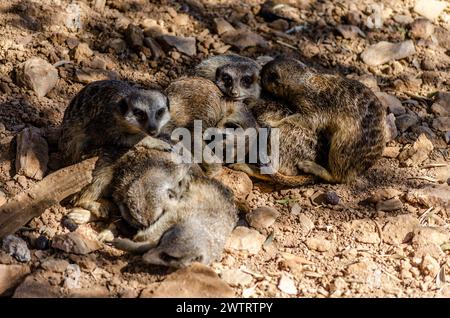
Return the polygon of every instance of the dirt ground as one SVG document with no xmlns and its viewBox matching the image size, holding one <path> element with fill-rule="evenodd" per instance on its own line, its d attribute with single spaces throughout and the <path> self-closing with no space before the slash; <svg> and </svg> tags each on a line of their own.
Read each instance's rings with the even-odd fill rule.
<svg viewBox="0 0 450 318">
<path fill-rule="evenodd" d="M 442 94 L 450 91 L 450 3 L 430 25 L 414 24 L 421 16 L 414 10 L 415 0 L 379 1 L 307 1 L 275 1 L 294 5 L 275 17 L 260 12 L 264 1 L 189 0 L 183 1 L 103 0 L 3 0 L 0 6 L 0 204 L 33 185 L 37 180 L 16 173 L 16 135 L 26 127 L 38 127 L 49 145 L 48 173 L 58 166 L 54 133 L 71 98 L 89 81 L 104 78 L 117 78 L 136 82 L 144 86 L 164 88 L 173 80 L 189 72 L 196 63 L 210 55 L 233 52 L 252 57 L 283 54 L 297 58 L 310 66 L 359 80 L 384 97 L 397 135 L 389 141 L 383 158 L 353 185 L 333 185 L 321 184 L 293 189 L 282 189 L 255 182 L 247 200 L 251 210 L 266 206 L 279 212 L 275 222 L 259 231 L 264 238 L 260 244 L 252 239 L 252 250 L 227 248 L 221 261 L 210 266 L 230 287 L 237 297 L 450 297 L 450 286 L 444 274 L 450 269 L 449 138 L 450 95 Z M 174 271 L 162 267 L 145 265 L 138 256 L 126 255 L 106 245 L 86 254 L 66 253 L 58 249 L 42 247 L 40 236 L 50 239 L 70 231 L 60 222 L 67 209 L 57 204 L 16 234 L 27 242 L 31 252 L 31 261 L 22 262 L 0 249 L 0 271 L 14 270 L 19 279 L 3 294 L 16 296 L 143 297 L 155 295 L 154 291 Z M 58 78 L 55 87 L 42 98 L 18 80 L 20 64 L 32 57 L 40 57 L 57 68 Z M 396 43 L 413 40 L 414 53 L 373 66 L 360 56 L 370 45 L 385 41 Z M 166 34 L 195 38 L 195 52 L 156 44 L 150 40 Z M 76 231 L 92 237 L 102 224 L 80 226 Z M 246 31 L 238 40 L 224 30 L 224 26 Z M 130 31 L 130 24 L 137 26 L 137 36 Z M 243 213 L 239 225 L 248 227 Z"/>
</svg>

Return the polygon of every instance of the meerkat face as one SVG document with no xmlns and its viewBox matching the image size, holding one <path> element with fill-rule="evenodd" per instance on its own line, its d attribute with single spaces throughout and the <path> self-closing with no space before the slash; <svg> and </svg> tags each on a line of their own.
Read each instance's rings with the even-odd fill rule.
<svg viewBox="0 0 450 318">
<path fill-rule="evenodd" d="M 217 68 L 215 82 L 216 84 L 225 96 L 233 100 L 242 100 L 249 97 L 254 97 L 258 98 L 260 93 L 259 76 L 259 70 L 256 66 L 254 67 L 244 63 L 235 63 L 231 64 L 227 64 L 221 67 Z"/>
<path fill-rule="evenodd" d="M 165 213 L 173 210 L 176 205 L 188 187 L 188 169 L 184 166 L 180 166 L 175 169 L 168 167 L 157 167 L 149 169 L 143 174 L 136 178 L 131 184 L 128 189 L 124 200 L 118 204 L 122 217 L 131 225 L 137 228 L 144 228 L 149 226 Z"/>
<path fill-rule="evenodd" d="M 269 92 L 277 96 L 284 97 L 288 97 L 289 92 L 292 85 L 296 85 L 298 81 L 296 78 L 303 73 L 305 66 L 303 63 L 294 59 L 278 58 L 264 65 L 261 71 L 261 84 L 264 89 Z"/>
<path fill-rule="evenodd" d="M 198 262 L 208 264 L 212 261 L 207 250 L 208 246 L 208 240 L 212 239 L 202 228 L 202 223 L 192 220 L 176 225 L 164 233 L 159 242 L 158 246 L 146 253 L 143 257 L 144 261 L 149 264 L 160 265 L 177 268 L 187 267 L 194 262 Z"/>
<path fill-rule="evenodd" d="M 169 101 L 165 95 L 158 91 L 154 90 L 144 91 L 143 90 L 136 94 L 122 99 L 119 104 L 119 109 L 122 116 L 129 131 L 135 133 L 142 131 L 152 136 L 156 136 L 164 125 L 170 120 Z"/>
</svg>

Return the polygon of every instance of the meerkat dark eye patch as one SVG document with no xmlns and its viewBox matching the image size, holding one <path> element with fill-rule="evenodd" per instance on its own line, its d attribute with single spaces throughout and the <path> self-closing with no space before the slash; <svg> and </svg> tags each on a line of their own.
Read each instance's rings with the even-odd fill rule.
<svg viewBox="0 0 450 318">
<path fill-rule="evenodd" d="M 156 115 L 155 115 L 157 119 L 160 119 L 164 114 L 166 110 L 165 108 L 160 108 L 156 113 Z"/>
<path fill-rule="evenodd" d="M 253 77 L 251 76 L 246 75 L 241 78 L 241 83 L 243 87 L 248 88 L 253 84 Z"/>
<path fill-rule="evenodd" d="M 159 256 L 161 260 L 167 263 L 168 263 L 181 260 L 181 258 L 172 256 L 165 252 L 161 252 Z"/>
<path fill-rule="evenodd" d="M 242 128 L 239 124 L 232 122 L 228 122 L 224 124 L 224 128 L 228 128 L 237 129 Z"/>
<path fill-rule="evenodd" d="M 268 82 L 272 82 L 276 83 L 278 82 L 280 78 L 278 73 L 274 71 L 272 71 L 268 73 L 267 80 Z"/>
<path fill-rule="evenodd" d="M 146 119 L 147 117 L 146 113 L 143 111 L 139 109 L 134 109 L 133 111 L 133 115 L 140 121 L 142 121 Z"/>
<path fill-rule="evenodd" d="M 121 114 L 124 115 L 128 110 L 128 104 L 125 98 L 121 100 L 120 100 L 118 104 L 118 107 Z"/>
</svg>

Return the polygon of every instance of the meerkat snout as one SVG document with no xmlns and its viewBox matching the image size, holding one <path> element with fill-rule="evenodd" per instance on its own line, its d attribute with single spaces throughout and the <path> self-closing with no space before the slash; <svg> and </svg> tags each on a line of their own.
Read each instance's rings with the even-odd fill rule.
<svg viewBox="0 0 450 318">
<path fill-rule="evenodd" d="M 119 108 L 126 122 L 130 128 L 135 128 L 135 130 L 140 130 L 152 136 L 158 135 L 161 129 L 170 119 L 170 115 L 168 98 L 165 95 L 158 91 L 152 90 L 147 91 L 143 91 L 138 94 L 122 99 L 119 105 Z"/>
</svg>

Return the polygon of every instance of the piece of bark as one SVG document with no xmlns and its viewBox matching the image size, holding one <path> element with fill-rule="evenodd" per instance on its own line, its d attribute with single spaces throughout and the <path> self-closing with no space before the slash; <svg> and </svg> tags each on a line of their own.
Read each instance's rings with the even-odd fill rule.
<svg viewBox="0 0 450 318">
<path fill-rule="evenodd" d="M 97 157 L 93 157 L 82 162 L 59 170 L 47 176 L 28 190 L 17 195 L 6 204 L 0 208 L 0 238 L 14 233 L 27 223 L 33 218 L 42 214 L 45 210 L 53 205 L 58 203 L 67 197 L 79 191 L 92 181 L 92 172 L 95 167 Z"/>
</svg>

